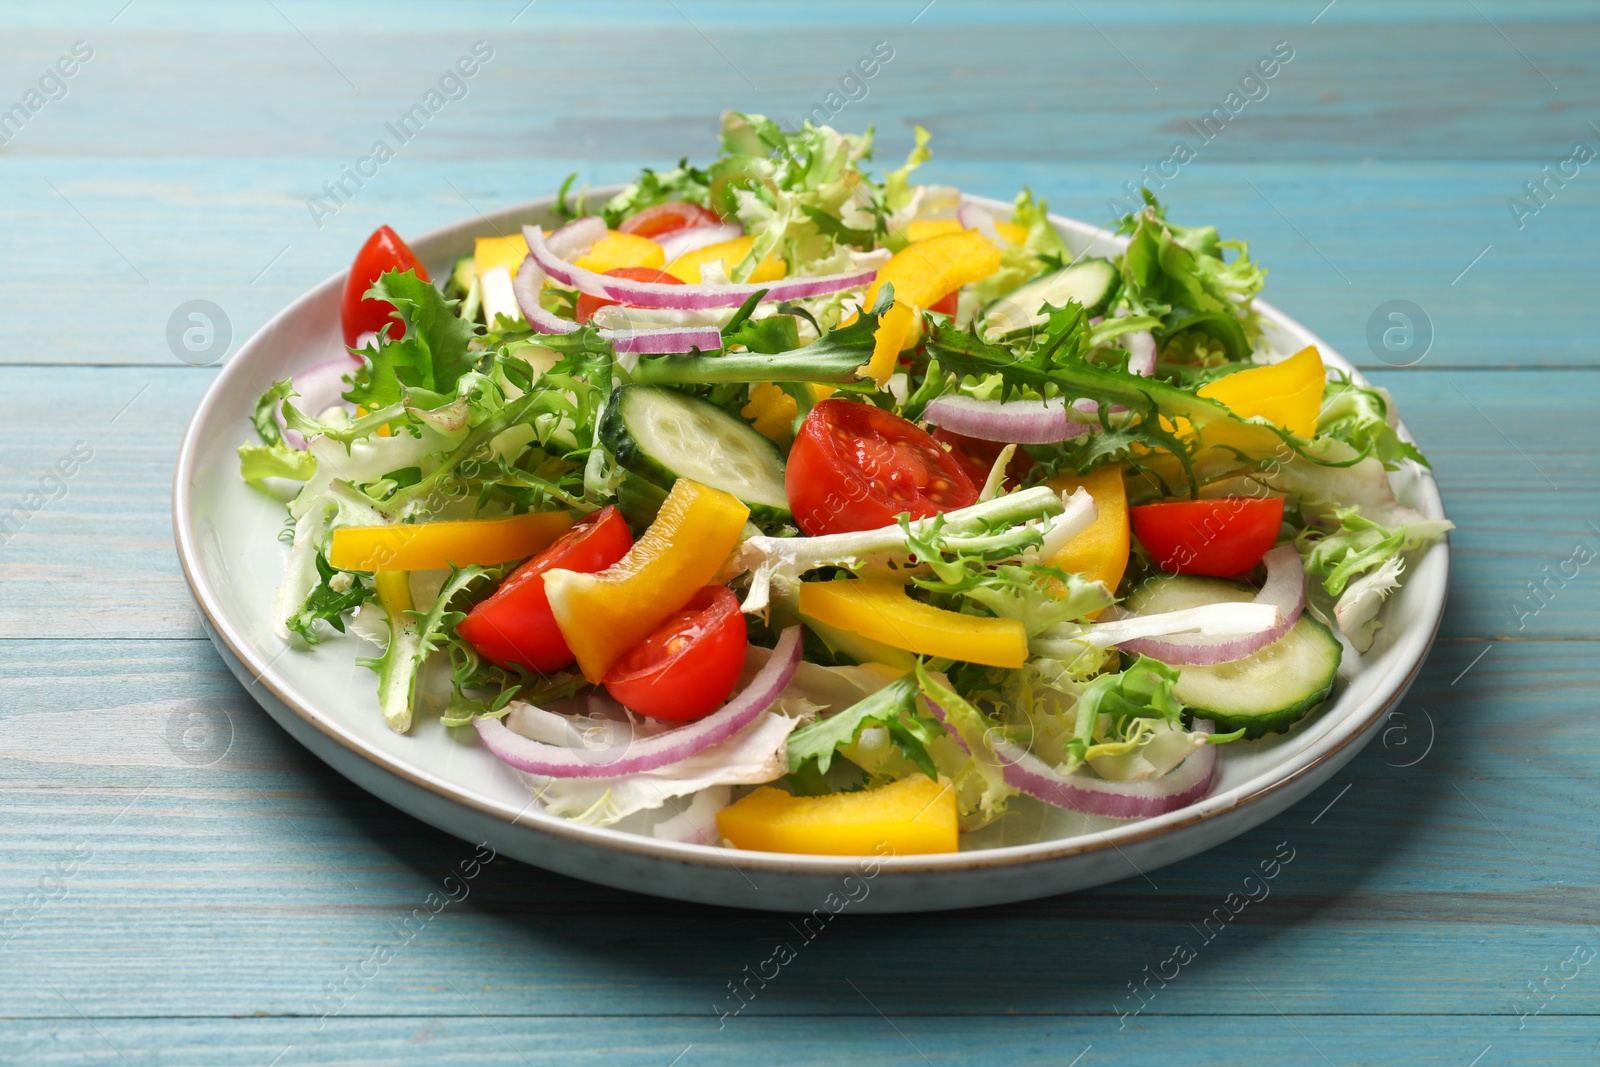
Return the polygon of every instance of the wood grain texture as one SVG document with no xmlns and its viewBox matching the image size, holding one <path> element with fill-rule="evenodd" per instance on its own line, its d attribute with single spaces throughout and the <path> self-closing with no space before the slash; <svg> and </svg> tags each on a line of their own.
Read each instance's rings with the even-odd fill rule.
<svg viewBox="0 0 1600 1067">
<path fill-rule="evenodd" d="M 1079 1063 L 1131 1067 L 1176 1063 L 1201 1067 L 1276 1067 L 1297 1064 L 1362 1064 L 1395 1063 L 1457 1067 L 1490 1050 L 1480 1063 L 1510 1047 L 1523 1051 L 1529 1063 L 1565 1063 L 1594 1046 L 1584 1020 L 1546 1017 L 1510 1034 L 1498 1021 L 1474 1017 L 1215 1016 L 1200 1030 L 1191 1019 L 1144 1017 L 1120 1031 L 1100 1020 L 1002 1018 L 943 1013 L 934 1017 L 733 1019 L 722 1033 L 702 1022 L 615 1017 L 584 1019 L 429 1016 L 405 1020 L 353 1019 L 330 1023 L 318 1032 L 313 1022 L 281 1019 L 152 1021 L 67 1019 L 32 1022 L 0 1038 L 0 1048 L 42 1067 L 93 1062 L 204 1067 L 258 1067 L 276 1061 L 277 1067 L 335 1063 L 361 1067 L 428 1067 L 445 1062 L 504 1067 L 549 1063 L 662 1067 L 679 1055 L 679 1063 L 730 1067 L 861 1062 L 901 1067 L 982 1062 L 1067 1064 L 1080 1055 Z M 441 996 L 463 999 L 447 987 Z"/>
<path fill-rule="evenodd" d="M 0 8 L 1 111 L 77 39 L 96 55 L 0 152 L 0 393 L 11 402 L 0 428 L 0 514 L 41 490 L 49 499 L 0 548 L 0 1062 L 169 1064 L 826 1063 L 1284 1064 L 1593 1062 L 1600 1053 L 1600 978 L 1591 965 L 1540 1003 L 1530 991 L 1582 946 L 1600 948 L 1595 918 L 1596 581 L 1592 566 L 1536 599 L 1529 592 L 1582 543 L 1600 549 L 1595 421 L 1600 365 L 1592 319 L 1600 177 L 1586 166 L 1519 228 L 1506 202 L 1583 140 L 1600 148 L 1600 11 L 1575 2 L 1041 3 L 814 3 L 310 2 L 209 7 L 169 0 Z M 1432 458 L 1456 531 L 1451 605 L 1440 641 L 1401 711 L 1336 780 L 1272 823 L 1192 860 L 1087 893 L 949 916 L 842 917 L 734 1018 L 728 988 L 796 934 L 783 917 L 663 903 L 497 860 L 413 938 L 398 931 L 470 847 L 373 800 L 293 745 L 230 677 L 201 635 L 171 547 L 168 483 L 180 431 L 214 372 L 181 364 L 166 340 L 169 314 L 190 298 L 221 304 L 238 343 L 385 221 L 409 234 L 548 193 L 572 170 L 598 185 L 714 147 L 714 115 L 728 105 L 798 118 L 878 39 L 896 55 L 836 123 L 879 128 L 879 164 L 896 165 L 917 122 L 936 133 L 926 178 L 1005 198 L 1026 182 L 1065 214 L 1094 221 L 1279 39 L 1296 50 L 1263 99 L 1250 104 L 1160 191 L 1178 221 L 1215 223 L 1271 269 L 1267 297 L 1372 371 Z M 477 39 L 496 48 L 480 76 L 320 229 L 305 203 Z M 1374 310 L 1395 299 L 1422 308 L 1433 344 L 1419 363 L 1368 344 Z M 1207 941 L 1201 924 L 1282 841 L 1296 852 L 1270 891 Z M 1132 993 L 1183 942 L 1197 953 L 1176 979 Z M 40 479 L 77 445 L 94 453 L 60 488 Z M 347 1003 L 325 1020 L 329 983 L 346 983 Z M 364 963 L 381 944 L 396 957 L 367 976 Z"/>
</svg>

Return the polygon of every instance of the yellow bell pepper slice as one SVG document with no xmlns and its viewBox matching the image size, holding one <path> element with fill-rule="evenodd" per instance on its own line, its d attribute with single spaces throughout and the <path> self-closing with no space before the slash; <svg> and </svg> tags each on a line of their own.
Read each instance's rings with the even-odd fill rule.
<svg viewBox="0 0 1600 1067">
<path fill-rule="evenodd" d="M 1072 539 L 1048 561 L 1051 566 L 1101 582 L 1114 594 L 1126 570 L 1130 552 L 1130 528 L 1123 468 L 1119 465 L 1107 465 L 1081 477 L 1070 473 L 1058 475 L 1046 483 L 1058 492 L 1071 492 L 1081 487 L 1088 492 L 1097 507 L 1097 519 L 1090 527 Z"/>
<path fill-rule="evenodd" d="M 606 236 L 597 240 L 585 255 L 574 261 L 573 265 L 599 273 L 625 267 L 662 268 L 665 260 L 663 247 L 649 238 L 609 230 Z"/>
<path fill-rule="evenodd" d="M 1008 668 L 1021 668 L 1028 655 L 1026 631 L 1020 620 L 973 616 L 940 609 L 908 597 L 903 586 L 883 580 L 856 579 L 801 583 L 799 605 L 802 615 L 896 648 L 924 655 Z"/>
<path fill-rule="evenodd" d="M 750 510 L 731 494 L 679 477 L 650 527 L 621 560 L 603 571 L 585 574 L 556 568 L 545 573 L 545 590 L 554 616 L 586 679 L 598 683 L 615 660 L 653 631 L 667 616 L 681 608 L 695 592 L 711 582 L 737 544 Z"/>
<path fill-rule="evenodd" d="M 753 429 L 777 443 L 786 442 L 790 437 L 794 419 L 798 413 L 798 406 L 794 398 L 773 383 L 761 382 L 750 386 L 748 403 L 739 410 L 742 417 L 752 420 Z"/>
<path fill-rule="evenodd" d="M 872 378 L 880 389 L 884 388 L 895 369 L 897 357 L 913 334 L 913 329 L 917 324 L 917 317 L 911 307 L 897 300 L 888 311 L 883 314 L 876 329 L 874 350 L 870 361 L 858 371 L 859 376 Z"/>
<path fill-rule="evenodd" d="M 666 271 L 688 284 L 702 284 L 702 266 L 716 260 L 722 260 L 724 272 L 729 272 L 750 253 L 755 241 L 753 234 L 684 253 L 665 267 Z M 753 283 L 776 281 L 786 276 L 787 266 L 783 259 L 769 253 L 746 281 Z"/>
<path fill-rule="evenodd" d="M 509 236 L 475 239 L 474 259 L 476 274 L 480 278 L 496 267 L 505 267 L 513 277 L 529 252 L 526 240 L 520 232 Z"/>
<path fill-rule="evenodd" d="M 869 286 L 862 307 L 869 308 L 874 306 L 879 289 L 886 283 L 893 283 L 895 301 L 926 309 L 945 295 L 965 285 L 986 278 L 1000 268 L 1000 249 L 976 230 L 962 230 L 911 243 L 895 255 L 880 269 L 874 282 Z"/>
<path fill-rule="evenodd" d="M 1274 364 L 1237 371 L 1204 386 L 1198 392 L 1199 396 L 1220 402 L 1241 418 L 1262 417 L 1302 438 L 1314 438 L 1320 413 L 1326 380 L 1325 369 L 1318 350 L 1313 346 L 1308 346 L 1290 358 Z"/>
<path fill-rule="evenodd" d="M 936 781 L 920 775 L 902 779 L 872 790 L 799 798 L 776 788 L 761 787 L 716 815 L 720 836 L 735 847 L 750 850 L 821 855 L 904 855 L 957 852 L 958 832 L 956 794 L 949 781 Z"/>
<path fill-rule="evenodd" d="M 911 243 L 926 240 L 932 237 L 961 232 L 964 228 L 958 219 L 936 219 L 912 220 L 906 224 L 904 232 L 907 241 Z"/>
<path fill-rule="evenodd" d="M 1028 227 L 1017 223 L 1005 221 L 996 221 L 994 224 L 997 231 L 1002 238 L 1010 244 L 1019 246 L 1025 243 L 1029 232 Z"/>
<path fill-rule="evenodd" d="M 327 560 L 336 569 L 351 571 L 406 571 L 440 569 L 450 566 L 489 565 L 527 558 L 548 547 L 573 524 L 571 516 L 563 511 L 512 516 L 504 518 L 341 528 L 334 530 Z"/>
</svg>

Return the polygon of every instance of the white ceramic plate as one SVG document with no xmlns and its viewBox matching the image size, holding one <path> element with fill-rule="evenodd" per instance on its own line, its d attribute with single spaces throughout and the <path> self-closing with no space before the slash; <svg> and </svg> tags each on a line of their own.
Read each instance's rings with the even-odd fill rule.
<svg viewBox="0 0 1600 1067">
<path fill-rule="evenodd" d="M 289 650 L 273 633 L 269 612 L 284 560 L 282 505 L 239 479 L 235 448 L 251 436 L 249 417 L 254 401 L 272 382 L 341 354 L 339 304 L 344 274 L 329 278 L 277 315 L 239 350 L 209 388 L 183 440 L 175 474 L 174 523 L 180 559 L 212 640 L 229 667 L 264 708 L 297 740 L 359 786 L 448 833 L 539 866 L 595 882 L 680 899 L 773 910 L 806 911 L 824 907 L 883 912 L 946 909 L 1029 899 L 1110 882 L 1186 858 L 1266 821 L 1321 786 L 1369 741 L 1412 682 L 1434 638 L 1447 596 L 1448 546 L 1437 544 L 1414 567 L 1390 604 L 1378 644 L 1364 657 L 1347 648 L 1334 700 L 1286 735 L 1222 748 L 1212 794 L 1191 807 L 1157 818 L 1126 823 L 1063 812 L 1020 797 L 1011 816 L 977 834 L 963 835 L 963 851 L 952 855 L 896 857 L 868 865 L 851 858 L 752 853 L 673 842 L 623 830 L 588 827 L 541 812 L 520 779 L 468 736 L 457 741 L 426 714 L 408 736 L 391 733 L 378 710 L 372 674 L 352 661 L 371 652 L 356 639 L 327 641 L 312 651 Z M 547 200 L 437 230 L 411 243 L 436 278 L 472 249 L 474 236 L 510 232 L 523 221 L 551 225 Z M 1272 350 L 1286 354 L 1315 343 L 1331 366 L 1353 369 L 1326 344 L 1273 307 L 1258 301 Z M 1431 517 L 1444 517 L 1437 486 L 1427 472 L 1414 468 L 1396 476 L 1399 499 Z M 1073 252 L 1114 255 L 1120 243 L 1105 232 L 1072 220 L 1053 219 Z M 1003 216 L 1009 205 L 971 198 Z"/>
</svg>

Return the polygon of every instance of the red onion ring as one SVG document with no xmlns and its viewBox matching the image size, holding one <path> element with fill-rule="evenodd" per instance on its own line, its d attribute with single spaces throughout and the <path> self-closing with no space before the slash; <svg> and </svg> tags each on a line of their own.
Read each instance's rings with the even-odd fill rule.
<svg viewBox="0 0 1600 1067">
<path fill-rule="evenodd" d="M 610 231 L 599 216 L 586 216 L 571 221 L 551 233 L 547 243 L 552 254 L 565 259 L 578 258 Z"/>
<path fill-rule="evenodd" d="M 725 222 L 716 224 L 707 224 L 670 232 L 657 240 L 663 250 L 666 264 L 671 264 L 687 253 L 744 236 L 743 226 L 736 222 Z"/>
<path fill-rule="evenodd" d="M 998 232 L 994 219 L 986 210 L 971 202 L 964 202 L 959 207 L 957 217 L 963 228 L 975 230 L 1000 247 L 1004 247 L 1007 243 Z"/>
<path fill-rule="evenodd" d="M 1124 819 L 1152 817 L 1185 807 L 1204 797 L 1211 789 L 1216 765 L 1216 746 L 1208 743 L 1188 755 L 1178 766 L 1160 778 L 1129 782 L 1118 782 L 1076 773 L 1063 776 L 1031 752 L 1005 739 L 988 741 L 1001 765 L 1004 780 L 1018 791 L 1056 807 L 1097 815 Z M 928 700 L 927 704 L 965 752 L 971 749 L 949 723 L 942 707 Z M 1214 724 L 1209 720 L 1195 719 L 1192 727 L 1195 732 L 1214 734 Z"/>
<path fill-rule="evenodd" d="M 1124 819 L 1153 817 L 1183 808 L 1206 796 L 1213 783 L 1217 759 L 1216 746 L 1209 743 L 1190 753 L 1177 767 L 1160 778 L 1126 782 L 1113 781 L 1079 774 L 1061 775 L 1035 755 L 1011 742 L 1002 740 L 991 745 L 1003 765 L 1004 779 L 1017 790 L 1054 806 L 1089 814 Z M 1212 721 L 1196 719 L 1193 724 L 1194 731 L 1209 734 L 1215 732 Z"/>
<path fill-rule="evenodd" d="M 1044 444 L 1058 442 L 1093 432 L 1097 426 L 1067 417 L 1065 403 L 1058 399 L 1045 401 L 1027 400 L 1003 401 L 978 399 L 958 394 L 950 394 L 936 398 L 928 403 L 923 415 L 925 421 L 968 437 L 999 442 L 1022 444 Z"/>
<path fill-rule="evenodd" d="M 876 276 L 875 268 L 824 276 L 781 280 L 773 282 L 718 285 L 675 285 L 641 282 L 607 276 L 575 266 L 551 251 L 539 227 L 524 226 L 523 231 L 532 255 L 543 272 L 554 281 L 592 295 L 639 307 L 689 309 L 738 306 L 755 293 L 766 291 L 765 301 L 786 301 L 819 296 L 868 285 Z"/>
<path fill-rule="evenodd" d="M 562 334 L 575 332 L 582 327 L 576 322 L 561 318 L 543 308 L 538 299 L 538 293 L 544 282 L 544 275 L 530 254 L 519 266 L 512 280 L 513 293 L 524 316 L 536 332 L 547 334 Z"/>
<path fill-rule="evenodd" d="M 1122 339 L 1130 354 L 1128 370 L 1131 374 L 1148 377 L 1155 373 L 1156 365 L 1156 345 L 1152 334 L 1144 329 L 1124 335 Z"/>
<path fill-rule="evenodd" d="M 617 353 L 648 354 L 685 353 L 697 348 L 708 351 L 722 349 L 722 342 L 720 330 L 713 326 L 699 326 L 633 330 L 599 330 L 601 336 L 611 341 Z"/>
<path fill-rule="evenodd" d="M 687 352 L 696 347 L 705 350 L 716 350 L 722 347 L 721 331 L 715 326 L 686 326 L 651 329 L 629 330 L 598 329 L 600 336 L 611 342 L 617 353 L 651 354 Z M 562 334 L 574 332 L 580 328 L 579 324 L 552 314 L 539 304 L 538 292 L 543 282 L 543 274 L 530 254 L 519 267 L 511 285 L 519 307 L 535 331 L 546 334 Z"/>
<path fill-rule="evenodd" d="M 1240 637 L 1196 635 L 1130 639 L 1117 645 L 1124 652 L 1142 654 L 1172 666 L 1203 666 L 1231 662 L 1244 658 L 1282 638 L 1302 614 L 1306 601 L 1304 568 L 1299 553 L 1292 543 L 1273 548 L 1263 557 L 1267 568 L 1266 581 L 1252 602 L 1276 607 L 1280 617 L 1278 625 L 1261 632 Z M 1106 610 L 1108 621 L 1134 615 L 1114 608 Z"/>
<path fill-rule="evenodd" d="M 304 414 L 314 419 L 336 403 L 350 409 L 341 399 L 345 386 L 344 375 L 354 369 L 349 357 L 339 357 L 295 374 L 292 379 L 293 390 L 300 396 L 295 406 Z M 304 449 L 307 443 L 301 433 L 287 428 L 280 404 L 274 407 L 273 414 L 285 442 L 292 448 Z"/>
<path fill-rule="evenodd" d="M 1089 415 L 1097 419 L 1099 418 L 1100 407 L 1098 402 L 1089 398 L 1081 398 L 1074 401 L 1072 405 L 1074 409 Z M 1110 404 L 1107 408 L 1109 414 L 1124 413 L 1128 410 L 1126 406 L 1118 404 Z"/>
<path fill-rule="evenodd" d="M 551 777 L 574 778 L 609 778 L 651 771 L 675 763 L 732 737 L 770 707 L 791 679 L 801 659 L 801 626 L 791 626 L 783 632 L 766 664 L 756 674 L 748 686 L 711 715 L 691 723 L 632 743 L 620 758 L 604 763 L 588 762 L 573 749 L 535 741 L 515 733 L 497 718 L 478 718 L 473 722 L 484 745 L 500 760 L 521 771 Z"/>
</svg>

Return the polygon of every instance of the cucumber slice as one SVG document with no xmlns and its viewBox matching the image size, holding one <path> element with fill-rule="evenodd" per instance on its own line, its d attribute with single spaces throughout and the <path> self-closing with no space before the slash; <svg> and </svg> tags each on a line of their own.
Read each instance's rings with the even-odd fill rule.
<svg viewBox="0 0 1600 1067">
<path fill-rule="evenodd" d="M 784 479 L 784 460 L 776 445 L 739 419 L 708 402 L 667 386 L 627 385 L 613 392 L 600 423 L 600 439 L 624 468 L 667 489 L 681 476 L 730 493 L 771 520 L 788 518 L 789 508 Z"/>
<path fill-rule="evenodd" d="M 1247 740 L 1285 731 L 1328 697 L 1334 686 L 1343 648 L 1329 629 L 1306 613 L 1276 642 L 1243 659 L 1226 664 L 1181 667 L 1174 692 L 1194 717 L 1212 719 L 1219 734 L 1244 729 Z M 1241 583 L 1211 578 L 1176 576 L 1152 578 L 1133 592 L 1126 602 L 1131 611 L 1151 614 L 1213 603 L 1249 601 L 1256 591 Z"/>
<path fill-rule="evenodd" d="M 666 490 L 630 471 L 624 471 L 616 492 L 616 504 L 623 517 L 636 537 L 641 535 L 655 519 L 668 494 Z"/>
<path fill-rule="evenodd" d="M 1068 300 L 1080 303 L 1088 317 L 1104 314 L 1121 290 L 1121 275 L 1112 261 L 1100 258 L 1089 258 L 1034 279 L 986 307 L 983 312 L 984 332 L 992 338 L 1028 330 L 1045 322 L 1044 306 L 1063 307 Z"/>
</svg>

